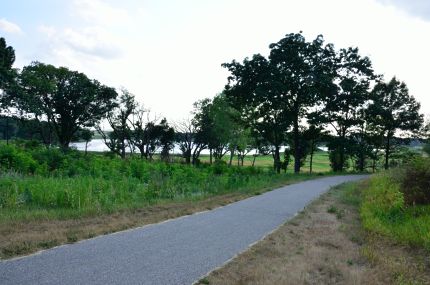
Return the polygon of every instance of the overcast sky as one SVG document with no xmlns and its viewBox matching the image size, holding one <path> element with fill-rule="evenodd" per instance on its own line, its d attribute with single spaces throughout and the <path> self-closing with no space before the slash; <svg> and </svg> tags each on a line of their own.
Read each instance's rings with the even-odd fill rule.
<svg viewBox="0 0 430 285">
<path fill-rule="evenodd" d="M 422 103 L 422 113 L 430 114 L 429 74 L 430 58 L 430 0 L 264 0 L 259 1 L 243 0 L 126 0 L 119 1 L 107 0 L 2 0 L 0 4 L 0 37 L 5 37 L 8 44 L 15 48 L 17 57 L 16 67 L 20 68 L 35 60 L 80 71 L 112 87 L 124 87 L 136 95 L 140 102 L 153 111 L 170 119 L 176 120 L 187 117 L 193 102 L 201 98 L 212 97 L 221 91 L 226 83 L 228 74 L 220 65 L 235 59 L 240 60 L 255 53 L 268 54 L 268 44 L 278 41 L 287 33 L 303 31 L 309 41 L 319 34 L 323 34 L 327 42 L 335 43 L 336 48 L 358 46 L 362 54 L 370 57 L 377 72 L 384 75 L 387 80 L 394 75 L 408 84 L 411 93 Z"/>
</svg>

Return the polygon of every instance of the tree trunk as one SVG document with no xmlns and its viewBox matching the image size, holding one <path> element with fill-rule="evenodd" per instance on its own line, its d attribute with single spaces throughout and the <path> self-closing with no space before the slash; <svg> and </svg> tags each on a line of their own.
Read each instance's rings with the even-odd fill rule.
<svg viewBox="0 0 430 285">
<path fill-rule="evenodd" d="M 8 146 L 9 144 L 9 118 L 10 117 L 6 116 L 6 140 Z"/>
<path fill-rule="evenodd" d="M 255 163 L 257 155 L 254 154 L 253 156 L 252 167 L 256 166 L 255 165 Z"/>
<path fill-rule="evenodd" d="M 85 144 L 85 155 L 87 155 L 87 151 L 88 141 L 86 141 Z"/>
<path fill-rule="evenodd" d="M 341 138 L 340 155 L 340 171 L 342 172 L 344 171 L 345 159 L 345 133 L 342 129 Z"/>
<path fill-rule="evenodd" d="M 388 132 L 387 137 L 385 153 L 385 169 L 387 170 L 389 167 L 389 163 L 390 147 L 390 135 Z"/>
<path fill-rule="evenodd" d="M 294 143 L 294 171 L 295 173 L 299 173 L 300 171 L 300 148 L 301 148 L 299 140 L 299 128 L 298 119 L 297 117 L 294 121 L 294 128 L 293 133 L 294 139 L 293 137 Z"/>
<path fill-rule="evenodd" d="M 309 171 L 310 169 L 310 174 L 312 174 L 313 161 L 314 147 L 314 141 L 312 141 L 311 146 L 310 161 L 310 166 Z"/>
<path fill-rule="evenodd" d="M 275 146 L 274 162 L 274 166 L 276 173 L 278 173 L 279 175 L 281 167 L 280 162 L 280 148 L 279 146 Z"/>
<path fill-rule="evenodd" d="M 229 166 L 233 165 L 232 164 L 232 162 L 234 155 L 234 149 L 231 149 L 230 152 Z"/>
<path fill-rule="evenodd" d="M 210 147 L 210 163 L 212 166 L 213 160 L 212 147 L 211 149 Z"/>
</svg>

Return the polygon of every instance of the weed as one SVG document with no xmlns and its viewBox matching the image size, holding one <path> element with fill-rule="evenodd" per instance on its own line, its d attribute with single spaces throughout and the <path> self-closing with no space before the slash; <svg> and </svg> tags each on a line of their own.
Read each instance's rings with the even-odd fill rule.
<svg viewBox="0 0 430 285">
<path fill-rule="evenodd" d="M 199 283 L 201 284 L 205 284 L 206 285 L 210 284 L 209 280 L 206 278 L 204 278 L 200 280 Z"/>
<path fill-rule="evenodd" d="M 333 213 L 331 214 L 337 213 L 338 210 L 337 209 L 334 205 L 331 205 L 327 210 L 328 213 Z"/>
</svg>

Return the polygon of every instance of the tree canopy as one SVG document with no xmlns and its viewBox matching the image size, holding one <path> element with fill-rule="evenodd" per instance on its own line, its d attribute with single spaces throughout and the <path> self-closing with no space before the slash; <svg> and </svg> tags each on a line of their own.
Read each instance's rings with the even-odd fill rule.
<svg viewBox="0 0 430 285">
<path fill-rule="evenodd" d="M 117 96 L 115 89 L 102 85 L 98 81 L 89 79 L 85 74 L 62 67 L 58 68 L 52 65 L 35 62 L 30 65 L 24 67 L 19 76 L 20 94 L 18 103 L 21 109 L 38 120 L 46 119 L 52 125 L 61 146 L 67 148 L 73 137 L 80 127 L 91 127 L 96 125 L 115 105 L 115 100 Z"/>
</svg>

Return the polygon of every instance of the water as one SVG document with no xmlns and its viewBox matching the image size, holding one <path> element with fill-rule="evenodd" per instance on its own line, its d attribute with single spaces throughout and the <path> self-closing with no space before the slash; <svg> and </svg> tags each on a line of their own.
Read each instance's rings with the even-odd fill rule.
<svg viewBox="0 0 430 285">
<path fill-rule="evenodd" d="M 92 139 L 88 144 L 88 151 L 96 152 L 100 152 L 109 151 L 109 149 L 104 142 L 103 139 Z M 72 142 L 70 146 L 74 147 L 79 150 L 84 151 L 85 149 L 85 142 Z M 180 154 L 181 152 L 179 146 L 179 144 L 175 144 L 173 151 L 174 154 Z M 201 154 L 204 154 L 209 155 L 209 151 L 210 150 L 206 149 L 201 152 Z M 322 146 L 318 148 L 323 151 L 328 151 L 327 147 Z M 252 155 L 257 151 L 253 150 L 248 155 Z M 281 147 L 281 153 L 284 151 L 285 147 Z M 127 149 L 128 153 L 131 149 Z M 135 152 L 139 153 L 138 149 Z"/>
</svg>

